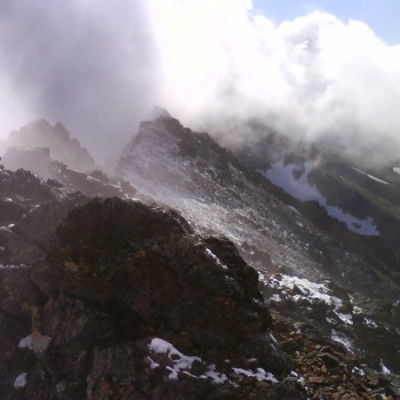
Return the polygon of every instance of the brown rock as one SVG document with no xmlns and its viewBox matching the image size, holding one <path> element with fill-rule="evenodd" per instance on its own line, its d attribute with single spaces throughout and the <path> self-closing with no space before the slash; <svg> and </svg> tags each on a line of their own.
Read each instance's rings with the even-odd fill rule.
<svg viewBox="0 0 400 400">
<path fill-rule="evenodd" d="M 321 376 L 310 376 L 309 378 L 308 376 L 308 381 L 311 383 L 321 384 L 326 382 L 326 378 Z"/>
</svg>

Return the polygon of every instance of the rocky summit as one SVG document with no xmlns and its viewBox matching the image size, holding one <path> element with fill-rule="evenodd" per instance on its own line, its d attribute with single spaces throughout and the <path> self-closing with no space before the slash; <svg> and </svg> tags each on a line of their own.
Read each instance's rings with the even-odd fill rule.
<svg viewBox="0 0 400 400">
<path fill-rule="evenodd" d="M 96 167 L 93 159 L 87 150 L 81 146 L 78 140 L 71 138 L 69 132 L 61 123 L 56 123 L 53 127 L 47 120 L 41 119 L 32 122 L 23 127 L 19 130 L 12 131 L 7 139 L 0 143 L 0 147 L 5 151 L 10 148 L 36 149 L 40 148 L 48 153 L 51 158 L 66 164 L 75 169 L 86 171 L 91 171 Z"/>
</svg>

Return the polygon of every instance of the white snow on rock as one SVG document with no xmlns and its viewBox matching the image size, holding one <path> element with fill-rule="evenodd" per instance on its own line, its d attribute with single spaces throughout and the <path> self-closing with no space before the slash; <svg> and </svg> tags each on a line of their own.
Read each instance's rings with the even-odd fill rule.
<svg viewBox="0 0 400 400">
<path fill-rule="evenodd" d="M 374 329 L 378 328 L 378 324 L 374 321 L 368 318 L 364 317 L 364 320 L 366 324 L 369 328 Z"/>
<path fill-rule="evenodd" d="M 171 366 L 165 366 L 170 372 L 168 379 L 174 380 L 178 379 L 180 373 L 182 373 L 198 379 L 205 379 L 209 378 L 216 384 L 222 384 L 229 381 L 228 377 L 223 373 L 216 371 L 216 367 L 213 363 L 207 366 L 207 370 L 204 375 L 196 376 L 189 372 L 191 370 L 192 366 L 195 361 L 202 363 L 201 358 L 194 356 L 189 356 L 185 355 L 175 348 L 171 343 L 159 338 L 154 338 L 149 345 L 149 349 L 154 353 L 161 354 L 166 354 L 171 363 Z M 150 363 L 150 368 L 154 369 L 160 366 L 160 364 L 156 362 L 150 357 L 147 358 Z"/>
<path fill-rule="evenodd" d="M 206 254 L 212 257 L 217 264 L 218 265 L 223 269 L 226 270 L 228 270 L 228 267 L 220 261 L 220 260 L 210 249 L 206 248 Z"/>
<path fill-rule="evenodd" d="M 153 338 L 148 347 L 154 358 L 154 354 L 163 354 L 167 356 L 170 365 L 164 367 L 170 372 L 168 376 L 169 379 L 174 380 L 178 379 L 180 374 L 184 374 L 197 379 L 210 379 L 215 384 L 223 384 L 227 383 L 234 386 L 236 385 L 234 379 L 229 379 L 227 375 L 224 372 L 218 371 L 215 364 L 206 364 L 198 357 L 185 355 L 178 350 L 170 343 L 160 338 Z M 253 370 L 238 368 L 232 368 L 231 370 L 239 376 L 236 379 L 242 379 L 243 376 L 248 377 L 253 377 L 260 381 L 264 381 L 272 383 L 278 382 L 274 375 L 266 371 L 262 368 L 257 368 Z M 194 362 L 198 362 L 202 364 L 204 372 L 200 375 L 196 375 L 191 372 L 192 367 Z M 154 361 L 150 355 L 147 359 L 152 370 L 161 366 L 158 362 Z M 255 361 L 257 359 L 250 359 Z"/>
<path fill-rule="evenodd" d="M 355 375 L 361 376 L 365 376 L 365 372 L 360 368 L 359 367 L 355 367 L 352 369 L 352 373 Z"/>
<path fill-rule="evenodd" d="M 383 184 L 388 185 L 389 183 L 385 181 L 370 174 L 367 174 L 367 176 L 371 179 Z"/>
<path fill-rule="evenodd" d="M 260 172 L 265 176 L 273 183 L 278 186 L 291 195 L 296 198 L 303 201 L 316 200 L 322 197 L 322 196 L 316 188 L 310 185 L 307 178 L 311 168 L 311 164 L 307 163 L 303 164 L 305 169 L 301 176 L 296 179 L 293 172 L 299 169 L 294 163 L 290 164 L 284 165 L 284 161 L 280 160 L 272 165 L 272 168 Z"/>
<path fill-rule="evenodd" d="M 352 308 L 352 313 L 355 314 L 362 314 L 363 310 L 362 312 L 362 309 L 358 306 L 353 305 Z"/>
<path fill-rule="evenodd" d="M 400 175 L 400 168 L 398 167 L 394 167 L 393 170 L 393 172 Z"/>
<path fill-rule="evenodd" d="M 292 290 L 296 287 L 305 294 L 303 295 L 297 294 L 293 296 L 293 300 L 297 301 L 303 298 L 311 299 L 316 299 L 324 302 L 329 305 L 334 305 L 332 306 L 338 307 L 342 304 L 342 300 L 336 297 L 329 294 L 329 290 L 325 284 L 312 282 L 307 279 L 281 274 L 283 275 L 279 275 L 280 279 L 275 276 L 270 279 L 267 283 L 271 286 L 277 288 L 282 289 L 286 288 Z"/>
<path fill-rule="evenodd" d="M 254 371 L 240 368 L 233 368 L 234 372 L 239 375 L 243 375 L 247 377 L 254 377 L 259 381 L 266 381 L 276 383 L 279 381 L 274 377 L 274 375 L 268 372 L 268 374 L 264 369 L 260 368 L 257 368 L 255 372 Z"/>
<path fill-rule="evenodd" d="M 12 265 L 6 265 L 0 264 L 0 269 L 21 269 L 26 268 L 28 267 L 24 264 L 16 265 L 10 264 Z"/>
<path fill-rule="evenodd" d="M 343 300 L 336 296 L 332 295 L 330 290 L 325 283 L 318 283 L 310 281 L 308 279 L 282 274 L 274 275 L 267 280 L 261 273 L 260 276 L 260 280 L 271 287 L 279 290 L 280 294 L 275 293 L 269 299 L 273 301 L 283 301 L 282 297 L 284 298 L 289 294 L 291 299 L 296 302 L 303 300 L 307 300 L 311 301 L 316 300 L 320 301 L 328 305 L 335 316 L 345 324 L 348 325 L 354 325 L 352 313 L 344 313 L 342 310 Z M 331 318 L 327 318 L 328 323 L 335 323 L 335 320 Z M 290 294 L 294 290 L 295 290 L 294 294 Z"/>
<path fill-rule="evenodd" d="M 389 183 L 383 180 L 365 172 L 357 168 L 353 167 L 352 168 L 352 169 L 361 174 L 371 179 L 383 184 L 388 185 Z"/>
<path fill-rule="evenodd" d="M 33 348 L 32 336 L 30 335 L 26 337 L 21 339 L 19 342 L 18 347 L 21 348 L 29 348 L 27 349 L 32 350 Z"/>
<path fill-rule="evenodd" d="M 354 349 L 353 341 L 345 334 L 334 329 L 332 329 L 331 334 L 331 339 L 336 342 L 342 344 L 349 352 L 353 353 L 353 347 Z"/>
<path fill-rule="evenodd" d="M 280 294 L 273 294 L 270 298 L 270 300 L 276 302 L 280 302 L 282 300 L 280 296 L 278 295 Z"/>
<path fill-rule="evenodd" d="M 379 232 L 371 217 L 362 220 L 351 215 L 336 207 L 328 205 L 327 199 L 309 182 L 308 176 L 311 170 L 312 166 L 310 162 L 304 162 L 304 171 L 297 179 L 292 173 L 300 168 L 294 164 L 290 164 L 284 165 L 284 161 L 280 160 L 272 165 L 272 168 L 260 172 L 270 180 L 274 184 L 280 187 L 286 192 L 301 201 L 308 201 L 312 200 L 316 201 L 327 210 L 328 215 L 340 221 L 345 223 L 348 229 L 356 233 L 368 236 L 378 236 Z M 370 176 L 371 179 L 379 179 L 374 177 Z M 383 183 L 388 183 L 383 181 Z"/>
<path fill-rule="evenodd" d="M 168 358 L 172 361 L 173 367 L 166 367 L 170 371 L 169 378 L 173 380 L 178 379 L 178 374 L 181 370 L 190 369 L 195 361 L 201 362 L 201 359 L 199 357 L 191 356 L 187 356 L 177 350 L 173 345 L 166 341 L 162 339 L 158 338 L 153 338 L 149 346 L 150 350 L 155 353 L 162 353 L 167 354 Z"/>
<path fill-rule="evenodd" d="M 384 364 L 382 359 L 380 359 L 380 364 L 381 370 L 384 375 L 388 375 L 392 374 L 391 370 L 387 368 Z"/>
<path fill-rule="evenodd" d="M 228 377 L 223 373 L 216 371 L 216 367 L 214 364 L 210 364 L 212 365 L 209 365 L 208 370 L 205 374 L 205 377 L 212 379 L 215 384 L 224 384 L 224 383 L 229 381 Z"/>
<path fill-rule="evenodd" d="M 20 374 L 16 377 L 16 378 L 14 382 L 14 387 L 15 389 L 19 389 L 25 387 L 27 383 L 27 374 L 28 373 L 24 372 Z"/>
<path fill-rule="evenodd" d="M 338 316 L 340 320 L 346 324 L 351 325 L 353 325 L 352 315 L 350 314 L 346 314 L 338 312 L 335 311 L 336 315 Z"/>
</svg>

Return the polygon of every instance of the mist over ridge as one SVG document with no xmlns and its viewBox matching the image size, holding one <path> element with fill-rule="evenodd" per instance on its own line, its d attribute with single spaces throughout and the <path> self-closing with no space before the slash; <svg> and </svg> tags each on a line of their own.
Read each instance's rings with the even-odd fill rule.
<svg viewBox="0 0 400 400">
<path fill-rule="evenodd" d="M 39 5 L 30 3 L 0 2 L 0 77 L 2 109 L 0 129 L 0 137 L 34 119 L 45 117 L 54 122 L 60 121 L 100 160 L 116 157 L 137 129 L 139 121 L 146 118 L 154 104 L 161 104 L 186 125 L 225 134 L 222 140 L 226 144 L 247 141 L 252 130 L 243 129 L 243 123 L 250 119 L 259 121 L 287 135 L 307 139 L 326 137 L 340 137 L 344 144 L 354 148 L 360 144 L 373 146 L 387 141 L 394 157 L 398 150 L 400 118 L 397 108 L 400 101 L 400 45 L 388 46 L 363 21 L 342 21 L 333 15 L 317 11 L 301 17 L 275 25 L 267 16 L 257 15 L 249 1 L 236 0 L 202 1 L 121 1 L 117 6 L 105 1 L 71 1 L 66 4 L 53 0 Z"/>
</svg>

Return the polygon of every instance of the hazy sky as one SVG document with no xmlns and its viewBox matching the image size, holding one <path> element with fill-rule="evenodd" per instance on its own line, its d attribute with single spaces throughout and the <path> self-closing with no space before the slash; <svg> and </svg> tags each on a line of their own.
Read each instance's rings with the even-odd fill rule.
<svg viewBox="0 0 400 400">
<path fill-rule="evenodd" d="M 288 134 L 294 133 L 308 137 L 334 133 L 346 136 L 378 141 L 388 137 L 398 139 L 400 123 L 400 44 L 395 23 L 399 20 L 400 1 L 344 0 L 321 1 L 177 0 L 70 0 L 22 1 L 0 0 L 0 137 L 5 137 L 11 129 L 17 129 L 31 120 L 44 117 L 52 122 L 61 121 L 100 161 L 117 155 L 137 129 L 138 124 L 155 104 L 163 106 L 189 126 L 201 127 L 203 121 L 219 121 L 223 130 L 231 119 L 262 118 L 270 125 Z M 228 135 L 235 140 L 244 140 L 239 131 L 229 130 Z"/>
</svg>

